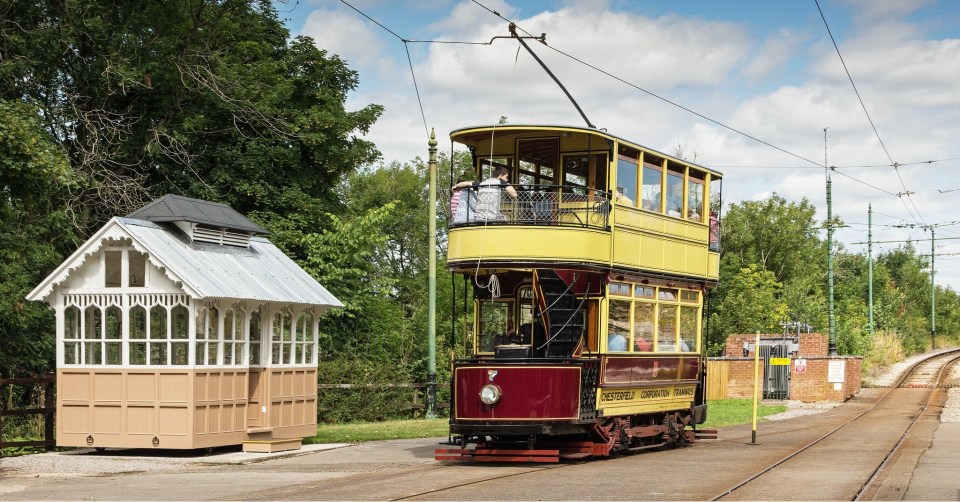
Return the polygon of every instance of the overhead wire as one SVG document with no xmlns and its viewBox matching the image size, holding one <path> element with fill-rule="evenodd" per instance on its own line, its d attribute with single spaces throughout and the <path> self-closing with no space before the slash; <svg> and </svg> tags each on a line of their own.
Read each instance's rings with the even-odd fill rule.
<svg viewBox="0 0 960 502">
<path fill-rule="evenodd" d="M 918 222 L 924 221 L 910 194 L 914 193 L 908 190 L 898 170 L 898 164 L 894 161 L 882 139 L 871 117 L 840 51 L 831 29 L 821 8 L 818 0 L 814 0 L 828 34 L 851 85 L 872 129 L 876 136 L 880 145 L 894 169 L 897 176 L 904 191 L 896 195 L 903 203 L 909 214 Z M 915 216 L 905 202 L 903 202 L 902 195 L 905 195 L 916 212 Z"/>
</svg>

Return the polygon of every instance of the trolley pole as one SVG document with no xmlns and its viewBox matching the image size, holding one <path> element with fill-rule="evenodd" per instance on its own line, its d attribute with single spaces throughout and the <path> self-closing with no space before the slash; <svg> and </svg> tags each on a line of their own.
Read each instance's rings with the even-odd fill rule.
<svg viewBox="0 0 960 502">
<path fill-rule="evenodd" d="M 435 406 L 436 400 L 436 321 L 435 313 L 436 305 L 436 210 L 437 162 L 437 141 L 432 128 L 428 143 L 429 161 L 428 160 L 429 182 L 428 222 L 429 220 L 428 273 L 428 362 L 426 418 L 436 418 Z"/>
</svg>

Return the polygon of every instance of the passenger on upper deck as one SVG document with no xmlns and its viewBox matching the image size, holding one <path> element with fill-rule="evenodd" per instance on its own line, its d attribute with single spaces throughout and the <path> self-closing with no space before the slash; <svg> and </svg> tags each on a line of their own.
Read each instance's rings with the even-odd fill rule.
<svg viewBox="0 0 960 502">
<path fill-rule="evenodd" d="M 624 194 L 624 187 L 617 187 L 616 192 L 616 196 L 615 201 L 617 204 L 631 206 L 634 204 L 632 200 Z"/>
<path fill-rule="evenodd" d="M 517 199 L 517 193 L 513 186 L 509 185 L 509 170 L 505 167 L 499 166 L 494 169 L 491 178 L 479 183 L 467 181 L 456 184 L 452 189 L 457 190 L 473 186 L 478 190 L 478 198 L 475 219 L 480 220 L 500 220 L 505 218 L 500 212 L 500 205 L 501 191 L 504 191 L 513 198 Z"/>
</svg>

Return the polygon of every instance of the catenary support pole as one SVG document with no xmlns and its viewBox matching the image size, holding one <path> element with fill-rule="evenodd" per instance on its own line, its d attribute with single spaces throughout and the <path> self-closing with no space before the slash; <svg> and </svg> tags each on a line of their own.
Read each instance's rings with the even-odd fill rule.
<svg viewBox="0 0 960 502">
<path fill-rule="evenodd" d="M 930 278 L 931 286 L 930 298 L 931 304 L 931 313 L 930 328 L 932 349 L 936 349 L 935 332 L 936 334 L 935 313 L 935 234 L 935 228 L 931 224 L 930 228 L 931 234 Z"/>
<path fill-rule="evenodd" d="M 868 317 L 869 321 L 868 326 L 869 334 L 872 340 L 874 333 L 873 289 L 873 270 L 872 247 L 872 204 L 868 204 L 868 234 L 867 238 L 868 254 Z"/>
<path fill-rule="evenodd" d="M 436 226 L 437 144 L 434 131 L 432 129 L 428 145 L 429 159 L 428 163 L 429 183 L 428 222 L 429 220 L 428 273 L 428 362 L 427 387 L 427 399 L 426 418 L 435 418 L 436 392 L 436 319 L 435 315 L 436 305 Z"/>
<path fill-rule="evenodd" d="M 833 252 L 833 243 L 834 223 L 832 219 L 832 183 L 828 170 L 826 184 L 827 224 L 827 250 L 828 298 L 828 330 L 829 334 L 828 349 L 828 356 L 837 356 L 836 339 L 835 312 L 834 307 L 834 275 Z M 824 128 L 825 159 L 824 168 L 828 167 L 826 146 L 827 128 Z"/>
</svg>

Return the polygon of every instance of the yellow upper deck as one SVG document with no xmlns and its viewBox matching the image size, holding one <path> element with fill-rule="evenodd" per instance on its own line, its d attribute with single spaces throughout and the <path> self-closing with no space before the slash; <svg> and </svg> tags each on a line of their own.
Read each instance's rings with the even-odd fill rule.
<svg viewBox="0 0 960 502">
<path fill-rule="evenodd" d="M 720 173 L 597 130 L 577 127 L 500 125 L 460 129 L 451 133 L 451 140 L 472 150 L 478 182 L 489 179 L 495 166 L 507 167 L 510 183 L 516 190 L 516 198 L 495 185 L 462 190 L 458 202 L 460 215 L 454 214 L 449 234 L 448 262 L 451 267 L 494 266 L 586 265 L 624 272 L 650 273 L 711 281 L 718 278 L 719 224 L 709 211 L 712 194 L 719 194 Z"/>
</svg>

